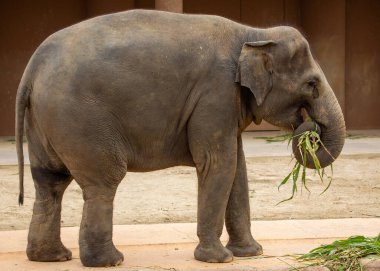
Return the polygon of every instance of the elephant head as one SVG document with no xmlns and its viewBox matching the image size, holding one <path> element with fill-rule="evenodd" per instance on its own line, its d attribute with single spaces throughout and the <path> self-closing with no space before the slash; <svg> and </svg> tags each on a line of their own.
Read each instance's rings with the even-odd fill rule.
<svg viewBox="0 0 380 271">
<path fill-rule="evenodd" d="M 345 131 L 345 124 L 342 112 L 334 93 L 320 67 L 313 58 L 307 41 L 296 29 L 289 27 L 276 27 L 264 30 L 256 36 L 257 41 L 244 43 L 240 54 L 236 80 L 242 86 L 250 89 L 253 94 L 250 109 L 255 123 L 259 123 L 263 119 L 274 125 L 287 129 L 296 130 L 296 134 L 314 128 L 319 130 L 321 139 L 326 149 L 321 147 L 316 151 L 322 167 L 329 166 L 340 153 L 344 145 Z M 296 146 L 297 138 L 293 138 L 293 151 L 297 160 L 302 164 L 302 158 Z M 304 123 L 303 112 L 307 112 L 314 124 Z M 308 159 L 307 167 L 314 168 L 313 159 Z"/>
</svg>

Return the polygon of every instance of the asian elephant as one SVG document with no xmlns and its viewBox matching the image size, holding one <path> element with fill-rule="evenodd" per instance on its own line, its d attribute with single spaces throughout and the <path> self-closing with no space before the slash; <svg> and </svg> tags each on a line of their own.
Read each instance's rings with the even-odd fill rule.
<svg viewBox="0 0 380 271">
<path fill-rule="evenodd" d="M 180 165 L 196 167 L 198 179 L 198 198 L 197 233 L 200 241 L 193 254 L 197 260 L 209 262 L 230 262 L 234 256 L 250 256 L 262 254 L 262 248 L 251 236 L 249 200 L 246 168 L 241 136 L 242 131 L 252 122 L 259 124 L 263 120 L 286 129 L 303 129 L 302 110 L 306 112 L 320 128 L 321 137 L 329 153 L 321 147 L 318 153 L 323 166 L 329 165 L 339 154 L 344 144 L 345 124 L 340 106 L 320 67 L 313 58 L 307 41 L 295 28 L 284 26 L 263 29 L 246 26 L 218 16 L 177 14 L 158 11 L 133 10 L 93 18 L 56 32 L 45 40 L 34 53 L 25 70 L 18 89 L 16 101 L 16 138 L 20 177 L 20 205 L 23 201 L 23 158 L 22 143 L 24 124 L 29 146 L 31 170 L 36 190 L 36 198 L 28 236 L 27 257 L 33 261 L 62 261 L 71 259 L 72 254 L 62 243 L 60 237 L 60 218 L 62 195 L 74 178 L 83 191 L 84 205 L 79 240 L 81 261 L 86 266 L 111 266 L 121 264 L 123 257 L 112 242 L 112 223 L 113 201 L 117 187 L 128 171 L 145 172 Z M 224 247 L 219 239 L 225 222 L 229 236 L 229 243 Z"/>
</svg>

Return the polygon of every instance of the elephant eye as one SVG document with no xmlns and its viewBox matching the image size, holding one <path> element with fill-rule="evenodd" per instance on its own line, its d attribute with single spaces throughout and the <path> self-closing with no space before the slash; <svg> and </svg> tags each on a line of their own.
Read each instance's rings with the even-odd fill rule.
<svg viewBox="0 0 380 271">
<path fill-rule="evenodd" d="M 317 86 L 317 81 L 313 79 L 314 80 L 309 80 L 307 83 L 308 87 L 312 89 L 316 88 Z"/>
<path fill-rule="evenodd" d="M 319 80 L 316 78 L 314 78 L 306 82 L 308 91 L 311 91 L 312 93 L 313 98 L 317 98 L 319 97 L 319 93 L 318 86 Z"/>
</svg>

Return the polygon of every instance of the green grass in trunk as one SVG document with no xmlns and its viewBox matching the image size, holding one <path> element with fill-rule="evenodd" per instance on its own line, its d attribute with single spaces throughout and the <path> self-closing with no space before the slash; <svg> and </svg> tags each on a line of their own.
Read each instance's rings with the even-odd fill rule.
<svg viewBox="0 0 380 271">
<path fill-rule="evenodd" d="M 327 178 L 328 182 L 328 185 L 321 194 L 323 194 L 330 187 L 332 180 L 332 176 L 325 175 L 325 170 L 321 166 L 316 154 L 317 150 L 321 147 L 325 149 L 328 152 L 320 138 L 319 134 L 315 131 L 306 131 L 300 135 L 297 146 L 301 154 L 302 158 L 302 164 L 296 161 L 291 171 L 282 181 L 278 187 L 278 190 L 292 179 L 292 195 L 288 198 L 279 202 L 278 204 L 288 201 L 294 198 L 298 190 L 298 183 L 300 178 L 301 184 L 301 188 L 304 187 L 309 193 L 310 191 L 306 182 L 306 168 L 308 153 L 312 157 L 316 172 L 320 178 L 323 184 Z M 289 136 L 288 142 L 290 143 L 294 136 Z M 332 164 L 331 167 L 331 175 L 332 175 L 333 171 Z"/>
</svg>

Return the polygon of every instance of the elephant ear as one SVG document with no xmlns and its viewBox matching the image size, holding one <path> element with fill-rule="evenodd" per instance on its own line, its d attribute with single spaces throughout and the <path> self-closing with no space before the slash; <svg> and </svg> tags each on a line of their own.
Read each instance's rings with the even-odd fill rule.
<svg viewBox="0 0 380 271">
<path fill-rule="evenodd" d="M 239 59 L 235 82 L 250 89 L 254 95 L 258 106 L 260 106 L 268 93 L 272 87 L 272 82 L 273 64 L 270 50 L 276 43 L 271 40 L 266 41 L 246 42 L 243 46 Z"/>
</svg>

